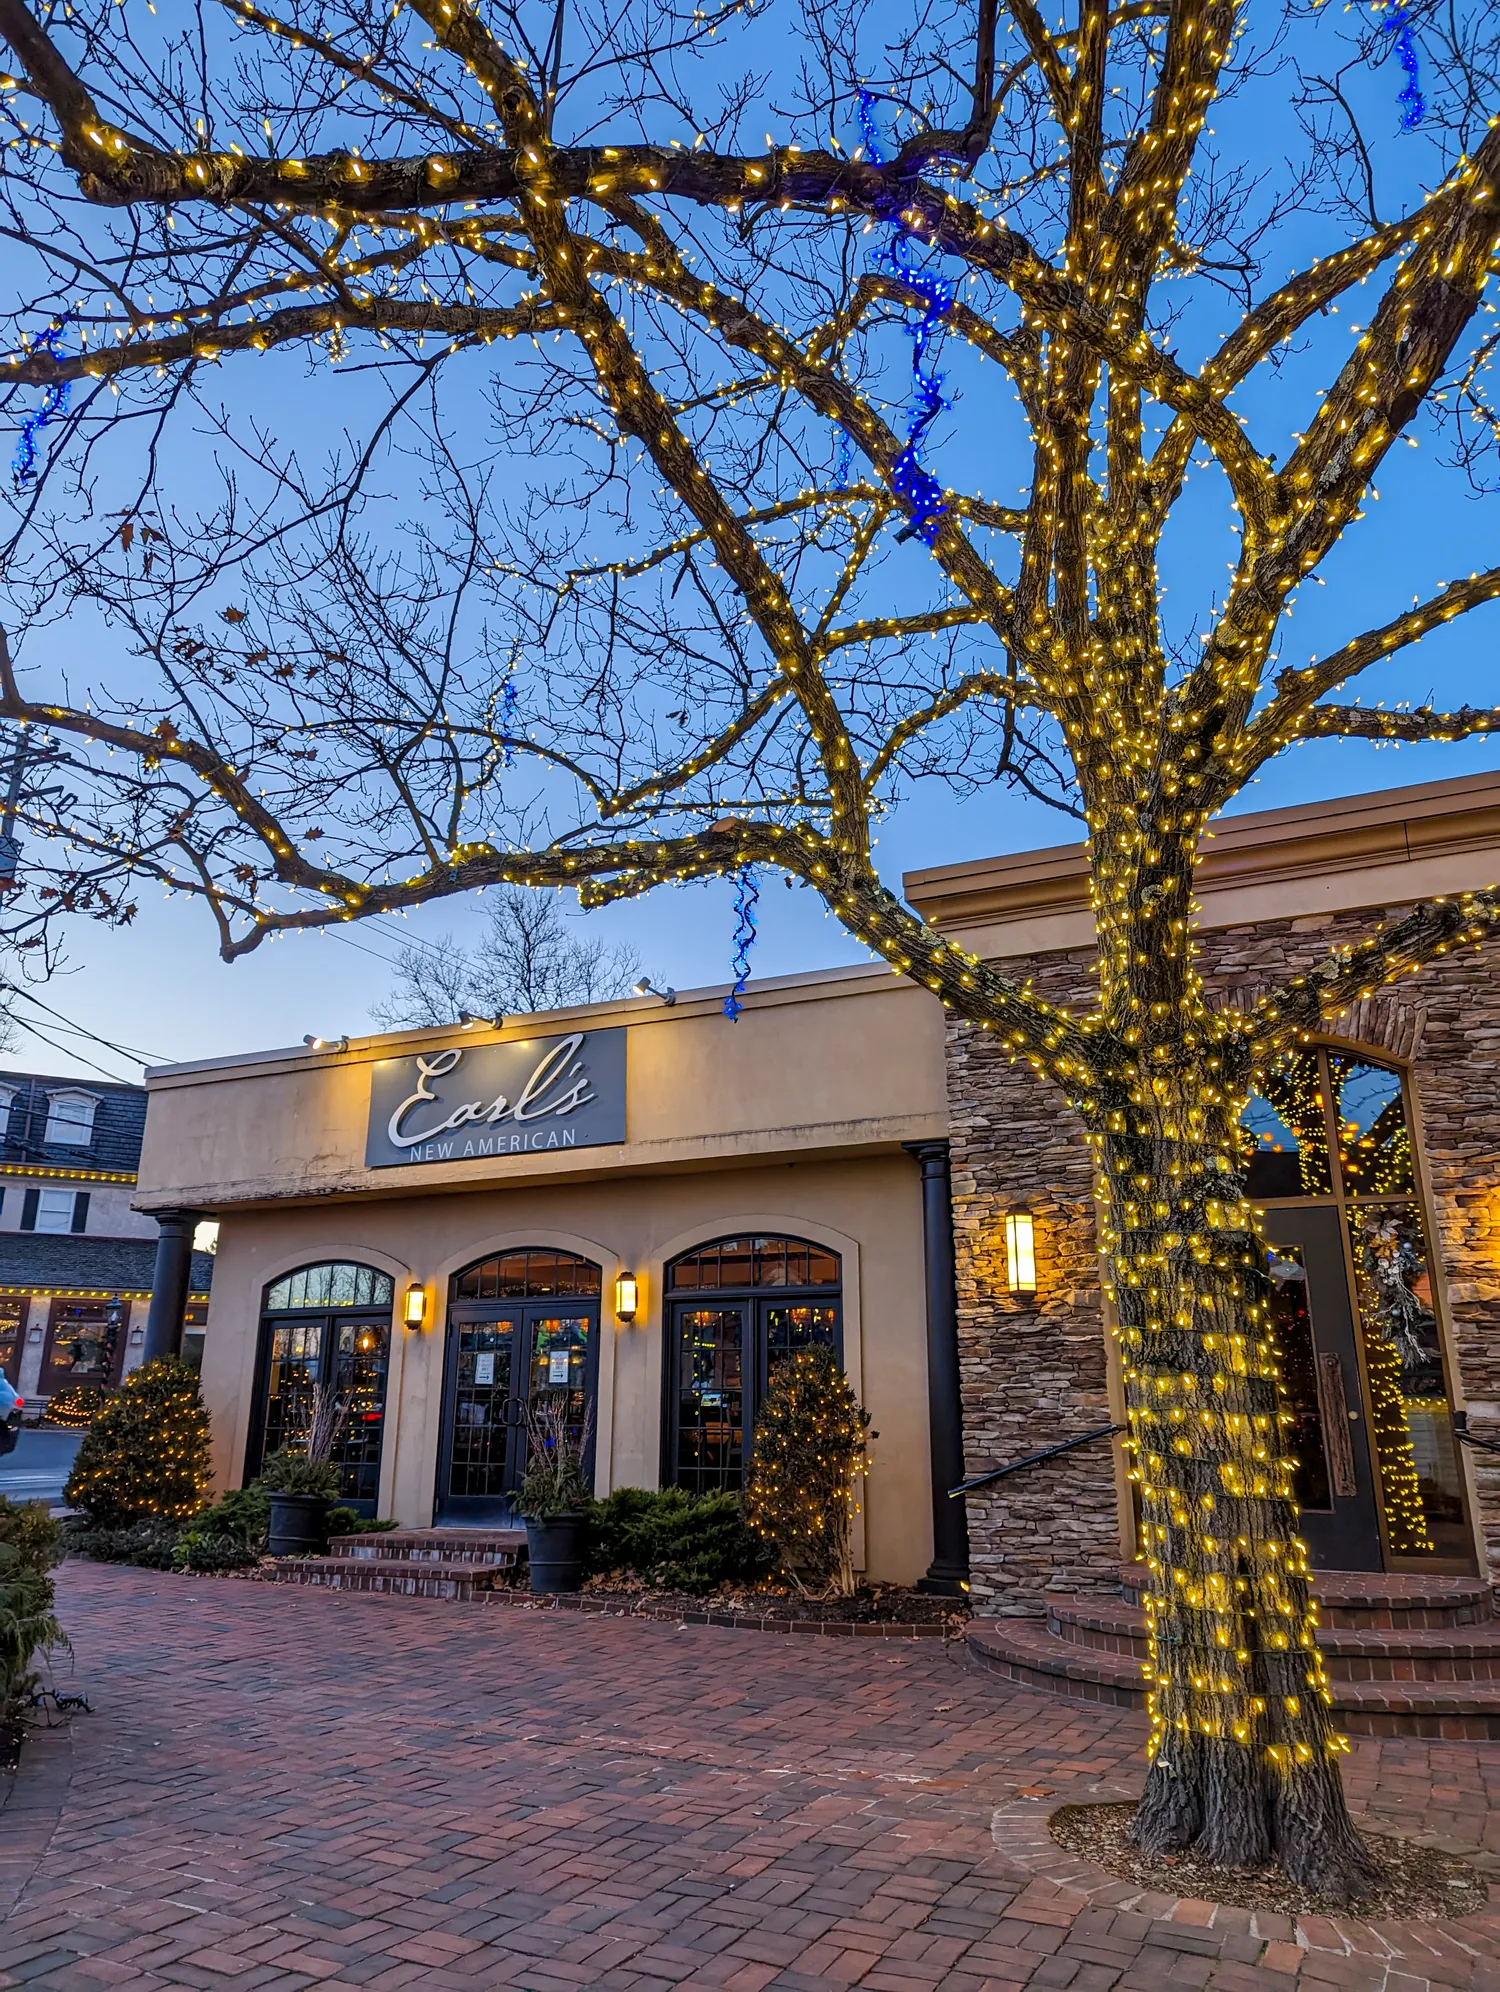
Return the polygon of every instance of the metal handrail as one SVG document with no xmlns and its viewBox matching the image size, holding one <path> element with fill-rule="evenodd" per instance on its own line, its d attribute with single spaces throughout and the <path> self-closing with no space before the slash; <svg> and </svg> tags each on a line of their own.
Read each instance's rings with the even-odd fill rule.
<svg viewBox="0 0 1500 1992">
<path fill-rule="evenodd" d="M 949 1498 L 954 1499 L 1022 1470 L 1041 1463 L 1081 1446 L 1126 1431 L 1128 1427 L 1121 1424 L 1111 1424 L 1059 1443 L 962 1483 L 949 1491 Z"/>
<path fill-rule="evenodd" d="M 1452 1413 L 1452 1425 L 1455 1436 L 1463 1443 L 1473 1448 L 1500 1453 L 1500 1445 L 1493 1441 L 1479 1438 L 1467 1429 L 1467 1409 L 1455 1409 Z"/>
</svg>

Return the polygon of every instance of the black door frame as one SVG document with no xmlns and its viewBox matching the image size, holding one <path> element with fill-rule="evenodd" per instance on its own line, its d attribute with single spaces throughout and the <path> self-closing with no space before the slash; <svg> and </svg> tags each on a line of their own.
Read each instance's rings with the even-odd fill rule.
<svg viewBox="0 0 1500 1992">
<path fill-rule="evenodd" d="M 1319 1059 L 1320 1091 L 1327 1115 L 1337 1114 L 1328 1059 L 1340 1056 L 1356 1058 L 1393 1075 L 1398 1081 L 1411 1158 L 1411 1189 L 1378 1196 L 1350 1190 L 1334 1140 L 1328 1144 L 1327 1167 L 1328 1188 L 1315 1195 L 1274 1196 L 1262 1192 L 1249 1198 L 1262 1215 L 1268 1241 L 1274 1244 L 1277 1218 L 1295 1220 L 1312 1211 L 1325 1210 L 1336 1214 L 1342 1292 L 1352 1323 L 1355 1360 L 1352 1392 L 1346 1365 L 1341 1361 L 1351 1405 L 1359 1408 L 1357 1458 L 1362 1443 L 1376 1509 L 1382 1570 L 1392 1574 L 1469 1574 L 1484 1564 L 1476 1561 L 1475 1532 L 1468 1481 L 1462 1469 L 1461 1451 L 1455 1439 L 1464 1530 L 1471 1549 L 1466 1557 L 1409 1555 L 1392 1551 L 1386 1511 L 1386 1496 L 1374 1443 L 1365 1323 L 1361 1319 L 1351 1226 L 1354 1212 L 1414 1205 L 1432 1276 L 1432 1311 L 1436 1326 L 1443 1390 L 1451 1412 L 1454 1402 L 1454 1354 L 1442 1272 L 1440 1238 L 1429 1187 L 1420 1105 L 1410 1063 L 1382 1048 L 1329 1034 L 1303 1047 Z"/>
<path fill-rule="evenodd" d="M 826 1306 L 834 1311 L 833 1353 L 844 1370 L 844 1318 L 842 1277 L 838 1283 L 813 1287 L 749 1286 L 667 1290 L 664 1329 L 662 1446 L 659 1483 L 664 1487 L 677 1485 L 680 1426 L 680 1319 L 684 1313 L 744 1307 L 749 1333 L 749 1346 L 741 1349 L 742 1406 L 741 1485 L 749 1471 L 755 1422 L 769 1383 L 769 1342 L 764 1320 L 765 1310 L 777 1306 Z M 691 1251 L 678 1256 L 692 1258 Z"/>
<path fill-rule="evenodd" d="M 1371 1455 L 1362 1351 L 1348 1274 L 1342 1213 L 1329 1200 L 1292 1205 L 1278 1204 L 1264 1210 L 1264 1236 L 1273 1250 L 1298 1249 L 1306 1276 L 1309 1327 L 1315 1356 L 1336 1358 L 1339 1382 L 1336 1391 L 1318 1390 L 1318 1410 L 1329 1460 L 1331 1506 L 1327 1509 L 1302 1508 L 1298 1530 L 1308 1545 L 1311 1564 L 1316 1569 L 1384 1571 L 1387 1560 L 1375 1463 Z M 1337 1489 L 1334 1455 L 1346 1436 L 1354 1481 L 1353 1492 L 1342 1498 Z M 1336 1435 L 1330 1422 L 1342 1413 L 1347 1432 Z"/>
<path fill-rule="evenodd" d="M 280 1326 L 321 1324 L 318 1361 L 321 1368 L 326 1356 L 326 1338 L 331 1328 L 344 1325 L 381 1327 L 388 1335 L 381 1400 L 381 1448 L 377 1476 L 382 1471 L 389 1399 L 391 1353 L 395 1330 L 391 1308 L 338 1308 L 326 1306 L 262 1312 L 242 1485 L 250 1482 L 263 1466 L 267 1414 L 271 1347 L 274 1330 Z M 379 1508 L 379 1491 L 373 1499 L 339 1495 L 339 1503 L 373 1519 Z"/>
<path fill-rule="evenodd" d="M 519 1445 L 530 1397 L 534 1326 L 537 1321 L 553 1318 L 588 1318 L 589 1328 L 584 1385 L 588 1437 L 583 1462 L 586 1482 L 593 1487 L 597 1447 L 597 1409 L 601 1295 L 557 1295 L 538 1298 L 449 1299 L 446 1324 L 439 1439 L 433 1506 L 434 1526 L 518 1526 L 514 1498 L 524 1471 L 524 1449 Z M 506 1467 L 506 1487 L 498 1497 L 453 1496 L 445 1492 L 451 1471 L 458 1386 L 459 1327 L 514 1319 L 511 1382 L 505 1421 L 510 1430 L 511 1454 Z"/>
</svg>

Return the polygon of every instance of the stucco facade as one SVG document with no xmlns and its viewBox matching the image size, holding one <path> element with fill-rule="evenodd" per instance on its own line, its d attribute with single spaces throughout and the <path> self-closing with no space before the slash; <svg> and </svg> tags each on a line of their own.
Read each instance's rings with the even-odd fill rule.
<svg viewBox="0 0 1500 1992">
<path fill-rule="evenodd" d="M 601 1290 L 596 1391 L 595 1489 L 657 1485 L 663 1458 L 665 1273 L 670 1260 L 716 1238 L 767 1235 L 803 1239 L 839 1255 L 843 1361 L 877 1432 L 861 1530 L 861 1563 L 873 1579 L 915 1581 L 932 1557 L 922 1210 L 919 1169 L 905 1146 L 945 1132 L 942 1015 L 932 997 L 876 969 L 788 979 L 753 989 L 737 1024 L 722 1015 L 722 992 L 680 996 L 671 1008 L 649 997 L 510 1023 L 499 1033 L 420 1032 L 351 1041 L 345 1051 L 284 1053 L 154 1071 L 138 1202 L 145 1210 L 194 1209 L 221 1222 L 203 1370 L 218 1486 L 239 1483 L 254 1425 L 264 1295 L 282 1274 L 323 1261 L 352 1262 L 390 1274 L 398 1300 L 413 1283 L 426 1295 L 424 1327 L 392 1329 L 379 1474 L 379 1512 L 414 1527 L 431 1523 L 442 1433 L 447 1309 L 455 1273 L 493 1255 L 529 1247 L 569 1251 L 599 1268 Z M 447 1047 L 616 1028 L 626 1031 L 625 1141 L 612 1145 L 368 1169 L 364 1163 L 374 1067 Z M 634 1272 L 641 1292 L 634 1321 L 616 1321 L 611 1300 L 621 1272 Z"/>
<path fill-rule="evenodd" d="M 991 1035 L 950 1020 L 926 992 L 874 966 L 754 984 L 738 1024 L 722 1015 L 722 990 L 593 1006 L 473 1032 L 421 1031 L 153 1072 L 137 1208 L 218 1218 L 220 1239 L 203 1367 L 219 1486 L 236 1485 L 263 1446 L 272 1289 L 299 1268 L 334 1262 L 374 1269 L 390 1329 L 382 1438 L 369 1463 L 369 1505 L 411 1527 L 431 1523 L 458 1427 L 456 1374 L 465 1269 L 525 1249 L 572 1254 L 591 1269 L 598 1331 L 590 1372 L 597 1492 L 677 1474 L 684 1296 L 668 1287 L 673 1261 L 716 1239 L 789 1238 L 837 1257 L 844 1365 L 877 1433 L 860 1532 L 859 1561 L 871 1579 L 909 1582 L 962 1569 L 963 1541 L 933 1544 L 955 1513 L 942 1498 L 961 1468 L 972 1476 L 1117 1422 L 1124 1413 L 1098 1265 L 1092 1178 L 1081 1128 L 1060 1095 L 1008 1060 Z M 1266 1191 L 1282 1276 L 1303 1280 L 1300 1325 L 1314 1386 L 1302 1435 L 1339 1485 L 1303 1517 L 1322 1568 L 1500 1572 L 1500 1454 L 1473 1450 L 1459 1435 L 1500 1441 L 1500 943 L 1458 955 L 1339 1019 L 1314 1059 L 1329 1098 L 1350 1071 L 1389 1102 L 1382 1126 L 1399 1125 L 1403 1187 L 1374 1194 L 1351 1188 L 1344 1157 L 1325 1188 Z M 1242 1005 L 1418 899 L 1484 886 L 1500 875 L 1500 777 L 1486 776 L 1229 820 L 1207 842 L 1200 869 L 1199 948 L 1214 1002 Z M 400 1160 L 383 1114 L 417 1066 L 456 1046 L 522 1047 L 572 1032 L 623 1033 L 622 1132 L 569 1148 Z M 1035 1615 L 1046 1588 L 1109 1589 L 1135 1548 L 1131 1493 L 1118 1439 L 1097 1441 L 970 1496 L 968 1553 L 975 1605 L 992 1614 Z M 910 875 L 907 894 L 930 920 L 1069 1006 L 1090 1000 L 1093 932 L 1083 847 L 1068 846 Z M 1374 1219 L 1418 1230 L 1423 1253 L 1408 1268 L 1427 1353 L 1396 1369 L 1369 1303 Z M 1036 1291 L 1010 1289 L 1005 1219 L 1024 1211 L 1036 1229 Z M 614 1283 L 627 1272 L 640 1284 L 634 1319 L 617 1317 Z M 956 1285 L 959 1391 L 942 1382 Z M 422 1326 L 399 1325 L 410 1289 L 421 1293 Z M 951 1150 L 951 1215 L 933 1156 Z M 1414 1522 L 1396 1512 L 1406 1497 L 1428 1506 Z"/>
</svg>

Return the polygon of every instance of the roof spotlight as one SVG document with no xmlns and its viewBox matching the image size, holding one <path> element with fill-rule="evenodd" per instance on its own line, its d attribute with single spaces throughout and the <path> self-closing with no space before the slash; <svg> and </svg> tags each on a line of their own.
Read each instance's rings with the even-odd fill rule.
<svg viewBox="0 0 1500 1992">
<path fill-rule="evenodd" d="M 330 1039 L 309 1034 L 304 1036 L 303 1044 L 315 1051 L 325 1051 L 346 1052 L 349 1047 L 349 1039 L 346 1034 Z"/>
<path fill-rule="evenodd" d="M 635 993 L 642 995 L 655 995 L 668 1007 L 675 1005 L 677 998 L 677 991 L 671 987 L 657 988 L 648 977 L 643 977 L 633 985 Z"/>
</svg>

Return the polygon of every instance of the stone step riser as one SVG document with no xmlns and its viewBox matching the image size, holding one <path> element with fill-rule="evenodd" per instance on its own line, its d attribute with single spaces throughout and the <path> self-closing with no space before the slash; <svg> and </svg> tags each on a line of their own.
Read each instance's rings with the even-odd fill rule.
<svg viewBox="0 0 1500 1992">
<path fill-rule="evenodd" d="M 325 1588 L 357 1593 L 426 1597 L 454 1601 L 471 1601 L 474 1595 L 474 1586 L 463 1578 L 439 1578 L 417 1574 L 402 1576 L 396 1573 L 374 1572 L 369 1573 L 327 1572 L 305 1569 L 297 1571 L 277 1571 L 277 1581 L 309 1588 Z"/>
<path fill-rule="evenodd" d="M 1313 1590 L 1322 1627 L 1331 1629 L 1405 1633 L 1465 1626 L 1495 1626 L 1495 1601 L 1490 1588 L 1479 1580 L 1333 1572 L 1313 1575 Z M 1125 1601 L 1136 1608 L 1142 1605 L 1145 1584 L 1137 1569 L 1121 1571 L 1121 1587 Z"/>
<path fill-rule="evenodd" d="M 347 1548 L 336 1544 L 338 1554 L 350 1559 L 384 1565 L 420 1567 L 426 1564 L 450 1564 L 461 1563 L 479 1569 L 509 1570 L 515 1567 L 519 1559 L 519 1552 L 506 1550 L 476 1554 L 421 1550 L 390 1551 L 364 1546 Z"/>
<path fill-rule="evenodd" d="M 1334 1605 L 1318 1599 L 1314 1590 L 1320 1625 L 1326 1628 L 1359 1631 L 1419 1632 L 1469 1626 L 1493 1626 L 1496 1622 L 1493 1612 L 1481 1603 L 1464 1602 L 1452 1605 L 1418 1608 Z M 1123 1600 L 1138 1609 L 1142 1601 L 1139 1593 L 1127 1589 Z"/>
<path fill-rule="evenodd" d="M 1052 1636 L 1044 1620 L 978 1620 L 970 1627 L 969 1652 L 975 1664 L 1008 1680 L 1062 1697 L 1126 1709 L 1145 1710 L 1145 1687 L 1137 1660 L 1128 1653 L 1083 1647 Z M 1500 1739 L 1500 1682 L 1485 1678 L 1331 1679 L 1330 1684 L 1334 1718 L 1339 1728 L 1353 1734 L 1459 1740 Z"/>
<path fill-rule="evenodd" d="M 1331 1680 L 1400 1681 L 1500 1681 L 1500 1645 L 1493 1652 L 1472 1654 L 1410 1651 L 1394 1654 L 1341 1654 L 1324 1650 L 1324 1668 Z M 1070 1648 L 1143 1662 L 1148 1658 L 1148 1643 L 1144 1635 L 1120 1635 L 1053 1619 L 1048 1621 L 1051 1635 Z"/>
</svg>

